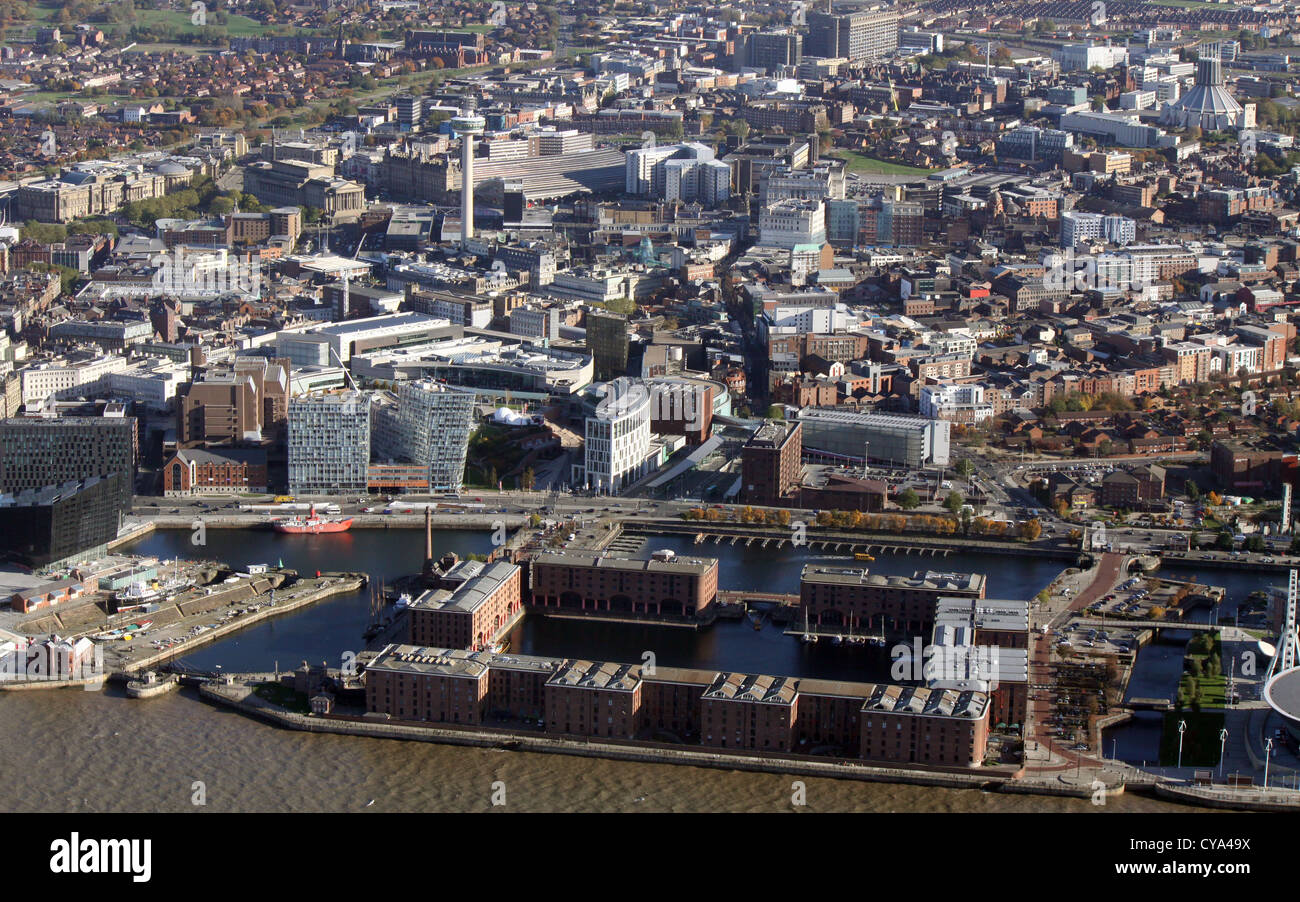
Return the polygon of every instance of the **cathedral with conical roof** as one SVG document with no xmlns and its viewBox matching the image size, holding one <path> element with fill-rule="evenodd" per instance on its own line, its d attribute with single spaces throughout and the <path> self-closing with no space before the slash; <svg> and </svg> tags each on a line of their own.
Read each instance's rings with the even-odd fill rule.
<svg viewBox="0 0 1300 902">
<path fill-rule="evenodd" d="M 1246 126 L 1244 109 L 1231 95 L 1224 86 L 1221 58 L 1214 56 L 1203 56 L 1197 60 L 1194 87 L 1186 94 L 1178 99 L 1167 103 L 1162 110 L 1160 124 L 1181 128 L 1200 128 L 1207 131 L 1215 131 Z"/>
</svg>

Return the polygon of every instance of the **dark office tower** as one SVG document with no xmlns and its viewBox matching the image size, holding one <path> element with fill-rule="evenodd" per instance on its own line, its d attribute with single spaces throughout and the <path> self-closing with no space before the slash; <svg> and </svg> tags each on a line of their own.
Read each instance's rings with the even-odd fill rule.
<svg viewBox="0 0 1300 902">
<path fill-rule="evenodd" d="M 747 36 L 746 45 L 748 50 L 746 63 L 749 67 L 763 69 L 768 75 L 787 67 L 798 66 L 802 58 L 803 36 L 796 32 L 784 29 L 777 31 L 752 33 Z"/>
<path fill-rule="evenodd" d="M 522 181 L 506 179 L 504 183 L 504 223 L 509 224 L 522 223 L 526 204 Z"/>
<path fill-rule="evenodd" d="M 134 417 L 64 417 L 60 418 L 13 418 L 0 421 L 0 492 L 15 492 L 88 479 L 95 476 L 124 475 L 119 485 L 121 510 L 130 510 L 137 460 L 136 421 Z"/>
<path fill-rule="evenodd" d="M 418 129 L 422 121 L 422 97 L 414 95 L 404 94 L 396 97 L 395 101 L 398 112 L 398 123 L 401 131 L 413 131 Z"/>
<path fill-rule="evenodd" d="M 117 536 L 123 512 L 121 497 L 123 485 L 130 486 L 124 473 L 105 477 L 92 477 L 84 480 L 22 491 L 15 494 L 0 494 L 0 554 L 35 568 L 103 547 Z"/>
<path fill-rule="evenodd" d="M 590 311 L 586 317 L 587 348 L 593 359 L 595 378 L 599 381 L 607 381 L 626 374 L 628 365 L 629 341 L 627 330 L 627 319 L 623 315 L 601 311 Z"/>
<path fill-rule="evenodd" d="M 886 58 L 898 49 L 899 14 L 893 11 L 862 12 L 841 14 L 814 11 L 807 14 L 808 36 L 804 49 L 806 55 L 815 57 L 844 58 L 854 62 L 863 62 Z"/>
</svg>

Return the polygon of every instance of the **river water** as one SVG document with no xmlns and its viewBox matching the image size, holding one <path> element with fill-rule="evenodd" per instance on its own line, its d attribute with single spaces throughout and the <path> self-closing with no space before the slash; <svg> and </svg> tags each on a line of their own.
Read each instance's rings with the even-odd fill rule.
<svg viewBox="0 0 1300 902">
<path fill-rule="evenodd" d="M 492 782 L 505 781 L 508 811 L 790 811 L 790 777 L 282 731 L 198 700 L 188 691 L 148 701 L 128 700 L 112 687 L 101 692 L 65 690 L 0 694 L 0 751 L 9 766 L 0 787 L 0 811 L 192 811 L 193 781 L 203 782 L 209 811 L 345 811 L 362 809 L 378 811 L 489 811 Z M 638 662 L 644 650 L 654 650 L 659 664 L 867 681 L 884 676 L 884 651 L 801 643 L 768 622 L 758 631 L 746 622 L 722 622 L 700 631 L 526 618 L 512 636 L 512 650 Z M 159 531 L 126 549 L 132 552 L 219 560 L 234 566 L 264 562 L 301 570 L 365 570 L 377 582 L 413 572 L 424 558 L 422 530 L 359 530 L 331 536 L 300 537 L 258 532 L 209 530 L 205 548 L 189 546 L 189 531 Z M 366 592 L 337 598 L 251 627 L 184 658 L 194 666 L 230 670 L 288 668 L 304 660 L 337 664 L 343 651 L 357 648 L 368 617 Z M 801 778 L 807 785 L 808 809 L 822 811 L 1146 811 L 1173 807 L 1153 799 L 1127 795 L 1100 808 L 1079 800 Z M 648 540 L 641 553 L 662 547 L 719 558 L 721 587 L 796 592 L 802 562 L 827 557 L 821 551 L 692 545 L 677 537 Z M 908 574 L 925 569 L 986 571 L 989 597 L 1028 597 L 1052 580 L 1062 563 L 1044 559 L 960 554 L 941 559 L 881 555 L 871 566 L 876 572 Z M 435 554 L 486 552 L 492 544 L 488 532 L 444 531 L 435 534 Z"/>
</svg>

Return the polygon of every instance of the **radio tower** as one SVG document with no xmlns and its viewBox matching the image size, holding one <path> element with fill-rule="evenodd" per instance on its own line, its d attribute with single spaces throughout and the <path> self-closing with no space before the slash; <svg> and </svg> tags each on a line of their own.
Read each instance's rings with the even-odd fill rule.
<svg viewBox="0 0 1300 902">
<path fill-rule="evenodd" d="M 485 127 L 485 119 L 477 114 L 472 97 L 469 97 L 460 115 L 450 121 L 451 130 L 459 136 L 461 141 L 461 181 L 462 245 L 474 237 L 474 201 L 473 194 L 474 136 L 483 134 Z"/>
<path fill-rule="evenodd" d="M 1278 640 L 1278 646 L 1265 675 L 1265 684 L 1277 673 L 1284 673 L 1296 668 L 1297 652 L 1297 597 L 1300 593 L 1300 572 L 1293 568 L 1289 573 L 1287 598 L 1285 614 Z"/>
</svg>

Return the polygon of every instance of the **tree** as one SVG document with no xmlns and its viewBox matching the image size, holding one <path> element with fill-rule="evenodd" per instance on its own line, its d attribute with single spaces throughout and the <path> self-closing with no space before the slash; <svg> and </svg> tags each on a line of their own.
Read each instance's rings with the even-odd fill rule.
<svg viewBox="0 0 1300 902">
<path fill-rule="evenodd" d="M 532 491 L 535 483 L 535 474 L 533 469 L 530 467 L 525 469 L 521 476 L 521 486 L 526 491 Z"/>
<path fill-rule="evenodd" d="M 48 264 L 40 262 L 30 264 L 29 269 L 35 272 L 54 272 L 60 277 L 60 290 L 63 295 L 73 295 L 75 285 L 82 276 L 79 270 L 55 264 Z"/>
<path fill-rule="evenodd" d="M 943 506 L 951 512 L 955 514 L 961 509 L 965 502 L 963 497 L 957 492 L 952 491 L 943 502 Z"/>
<path fill-rule="evenodd" d="M 913 488 L 907 487 L 897 498 L 897 502 L 900 507 L 905 510 L 912 510 L 919 506 L 920 498 Z"/>
<path fill-rule="evenodd" d="M 750 125 L 744 119 L 731 119 L 726 124 L 725 129 L 728 134 L 736 135 L 743 143 L 750 131 Z"/>
<path fill-rule="evenodd" d="M 1218 550 L 1231 551 L 1234 549 L 1234 538 L 1232 533 L 1225 529 L 1219 532 L 1216 537 L 1215 546 Z"/>
<path fill-rule="evenodd" d="M 968 458 L 963 458 L 957 462 L 955 469 L 958 475 L 964 478 L 969 478 L 973 473 L 975 468 L 972 462 Z"/>
<path fill-rule="evenodd" d="M 63 225 L 42 223 L 34 219 L 27 221 L 21 229 L 22 238 L 29 238 L 42 244 L 61 242 L 66 239 L 67 231 Z"/>
<path fill-rule="evenodd" d="M 1036 541 L 1041 536 L 1042 530 L 1041 522 L 1036 518 L 1025 521 L 1020 525 L 1019 530 L 1021 538 L 1031 542 Z"/>
<path fill-rule="evenodd" d="M 1195 481 L 1188 479 L 1185 484 L 1185 491 L 1188 499 L 1194 502 L 1199 500 L 1201 496 L 1199 486 Z"/>
</svg>

